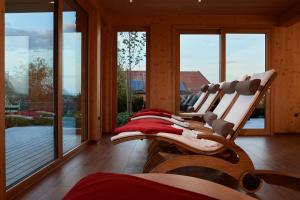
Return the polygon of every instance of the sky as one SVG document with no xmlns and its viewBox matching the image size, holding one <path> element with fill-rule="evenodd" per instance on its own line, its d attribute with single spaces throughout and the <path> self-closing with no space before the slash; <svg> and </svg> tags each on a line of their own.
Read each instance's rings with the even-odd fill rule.
<svg viewBox="0 0 300 200">
<path fill-rule="evenodd" d="M 5 64 L 7 73 L 11 77 L 20 72 L 20 65 L 28 66 L 28 63 L 39 57 L 45 58 L 51 68 L 53 65 L 53 13 L 47 12 L 42 13 L 7 13 L 5 22 L 6 40 L 6 53 L 5 51 L 6 60 Z M 180 71 L 199 71 L 211 82 L 219 82 L 220 50 L 220 36 L 212 34 L 182 34 L 180 37 Z M 263 72 L 265 69 L 265 34 L 226 34 L 226 80 L 232 80 L 238 78 L 245 74 L 251 74 L 257 72 Z M 64 32 L 63 45 L 63 90 L 69 94 L 78 94 L 81 90 L 81 85 L 79 80 L 81 80 L 81 34 L 75 32 L 75 21 L 76 19 L 75 12 L 64 12 L 63 17 Z M 16 89 L 20 92 L 28 93 L 28 77 L 25 76 L 13 81 Z M 146 58 L 137 65 L 133 66 L 134 70 L 145 70 L 146 62 Z M 123 47 L 122 42 L 118 41 L 118 46 Z M 146 46 L 143 52 L 146 53 Z"/>
<path fill-rule="evenodd" d="M 226 34 L 226 79 L 227 81 L 238 79 L 246 74 L 250 75 L 256 73 L 264 72 L 266 67 L 265 53 L 266 49 L 265 44 L 265 34 Z M 215 83 L 220 82 L 219 78 L 220 68 L 220 36 L 217 34 L 180 34 L 180 71 L 200 71 L 210 82 Z M 144 59 L 140 64 L 133 67 L 133 70 L 145 70 L 146 63 Z M 122 37 L 118 33 L 118 47 L 125 47 L 122 43 Z M 146 52 L 145 48 L 143 52 Z"/>
<path fill-rule="evenodd" d="M 246 74 L 250 75 L 254 73 L 264 72 L 266 67 L 265 64 L 265 34 L 226 34 L 226 80 L 234 80 Z M 220 35 L 186 34 L 182 34 L 180 37 L 180 71 L 200 71 L 210 82 L 215 83 L 219 82 L 220 52 Z"/>
<path fill-rule="evenodd" d="M 50 68 L 53 68 L 53 13 L 47 12 L 41 13 L 6 13 L 5 18 L 5 71 L 12 78 L 11 82 L 18 93 L 28 94 L 28 77 L 24 71 L 27 71 L 29 63 L 40 57 L 44 58 L 48 64 Z M 66 93 L 76 95 L 81 92 L 81 33 L 76 32 L 75 27 L 75 21 L 76 19 L 75 12 L 63 12 L 63 26 L 64 30 L 63 37 L 63 89 Z M 24 75 L 22 77 L 21 73 L 22 71 Z"/>
</svg>

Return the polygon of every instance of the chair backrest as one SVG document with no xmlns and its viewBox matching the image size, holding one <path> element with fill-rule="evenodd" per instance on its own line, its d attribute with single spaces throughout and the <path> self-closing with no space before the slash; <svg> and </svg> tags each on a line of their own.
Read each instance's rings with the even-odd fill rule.
<svg viewBox="0 0 300 200">
<path fill-rule="evenodd" d="M 230 137 L 231 138 L 235 138 L 240 130 L 241 130 L 253 112 L 256 107 L 259 103 L 276 77 L 277 73 L 273 70 L 269 70 L 269 71 L 263 73 L 253 74 L 253 76 L 251 76 L 250 80 L 257 79 L 261 79 L 260 88 L 254 95 L 242 95 L 240 94 L 226 115 L 225 114 L 224 120 L 230 122 L 234 124 L 233 128 L 234 132 Z"/>
<path fill-rule="evenodd" d="M 198 110 L 202 105 L 204 102 L 208 94 L 208 91 L 204 92 L 201 92 L 201 93 L 198 99 L 193 106 L 194 111 Z"/>
<path fill-rule="evenodd" d="M 208 91 L 208 95 L 207 97 L 200 108 L 197 112 L 199 114 L 204 115 L 213 105 L 220 95 L 220 89 L 214 93 L 209 93 Z M 224 83 L 220 83 L 221 86 Z"/>
<path fill-rule="evenodd" d="M 234 102 L 237 98 L 239 93 L 235 92 L 234 93 L 228 94 L 225 93 L 222 97 L 220 101 L 216 107 L 213 111 L 213 113 L 217 115 L 217 119 L 219 119 L 223 117 L 226 111 L 228 111 L 230 107 Z M 244 76 L 236 80 L 241 81 L 247 80 L 248 76 L 246 75 L 244 75 Z M 211 128 L 211 126 L 206 123 L 205 124 L 204 126 L 208 128 Z"/>
</svg>

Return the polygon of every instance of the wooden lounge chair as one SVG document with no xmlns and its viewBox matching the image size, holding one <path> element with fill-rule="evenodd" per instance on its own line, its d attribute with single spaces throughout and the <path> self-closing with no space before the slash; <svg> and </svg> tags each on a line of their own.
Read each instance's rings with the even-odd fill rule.
<svg viewBox="0 0 300 200">
<path fill-rule="evenodd" d="M 214 84 L 210 85 L 207 93 L 208 93 L 204 99 L 198 111 L 193 113 L 192 115 L 199 116 L 201 116 L 207 112 L 214 104 L 221 94 L 220 85 L 218 84 L 212 85 Z M 143 115 L 145 116 L 140 116 L 131 118 L 131 120 L 150 119 L 148 118 L 155 119 L 161 119 L 172 122 L 172 123 L 185 128 L 190 128 L 190 124 L 184 121 L 184 119 L 180 116 L 172 115 L 172 117 L 168 118 L 168 117 L 153 115 Z M 186 116 L 191 116 L 191 113 L 187 113 L 189 114 L 182 114 Z M 200 95 L 199 100 L 201 97 Z M 205 95 L 204 92 L 203 95 Z"/>
<path fill-rule="evenodd" d="M 249 192 L 254 192 L 260 188 L 261 180 L 257 181 L 257 179 L 252 177 L 251 174 L 254 170 L 253 163 L 247 154 L 233 142 L 242 128 L 249 118 L 257 105 L 263 97 L 271 85 L 277 74 L 274 69 L 267 72 L 253 75 L 250 79 L 260 79 L 260 89 L 256 91 L 253 95 L 244 95 L 240 94 L 228 112 L 225 114 L 224 121 L 233 123 L 233 132 L 230 134 L 223 137 L 213 131 L 206 130 L 202 132 L 189 132 L 188 130 L 184 130 L 182 135 L 177 135 L 166 133 L 160 133 L 149 135 L 144 134 L 140 132 L 126 132 L 112 137 L 112 142 L 115 144 L 131 140 L 142 139 L 153 139 L 170 143 L 176 145 L 180 151 L 180 154 L 158 153 L 151 156 L 145 166 L 145 172 L 151 171 L 152 172 L 166 173 L 178 168 L 192 166 L 205 167 L 215 169 L 226 173 L 236 179 L 240 181 L 242 188 Z M 191 138 L 187 136 L 191 134 Z M 245 179 L 250 180 L 245 182 Z"/>
<path fill-rule="evenodd" d="M 212 113 L 216 115 L 216 119 L 221 119 L 223 118 L 225 113 L 229 110 L 237 98 L 238 97 L 238 93 L 236 91 L 232 92 L 228 87 L 222 87 L 226 84 L 230 86 L 233 82 L 233 85 L 238 82 L 235 81 L 231 82 L 226 82 L 222 83 L 221 88 L 223 94 L 220 101 L 215 108 Z M 191 119 L 185 119 L 186 122 L 190 124 L 189 129 L 194 129 L 200 131 L 207 130 L 211 131 L 212 127 L 202 118 L 203 114 L 201 115 L 196 114 L 198 113 L 194 113 L 190 115 L 197 118 L 202 117 L 200 121 L 199 120 Z M 149 154 L 148 156 L 151 157 L 152 154 L 156 152 L 162 148 L 172 148 L 173 145 L 168 144 L 164 142 L 156 140 L 152 140 L 149 146 L 148 150 Z M 237 81 L 244 81 L 246 80 L 250 77 L 246 75 L 242 77 Z"/>
<path fill-rule="evenodd" d="M 232 92 L 224 91 L 223 87 L 226 82 L 222 82 L 224 83 L 220 83 L 221 87 L 221 93 L 219 93 L 222 97 L 216 108 L 214 109 L 213 113 L 215 113 L 216 114 L 218 119 L 222 117 L 226 111 L 234 101 L 238 95 L 237 92 Z M 214 94 L 216 95 L 210 95 L 199 110 L 197 112 L 183 113 L 179 113 L 179 115 L 185 119 L 190 119 L 194 117 L 203 117 L 203 116 L 207 111 L 211 110 L 212 107 L 219 98 L 218 94 Z M 245 75 L 238 79 L 237 81 L 245 81 L 248 77 L 249 76 Z M 192 121 L 187 121 L 190 122 Z"/>
<path fill-rule="evenodd" d="M 202 85 L 201 88 L 201 92 L 199 97 L 193 106 L 193 110 L 197 111 L 198 110 L 199 110 L 206 99 L 208 95 L 208 89 L 209 85 Z"/>
</svg>

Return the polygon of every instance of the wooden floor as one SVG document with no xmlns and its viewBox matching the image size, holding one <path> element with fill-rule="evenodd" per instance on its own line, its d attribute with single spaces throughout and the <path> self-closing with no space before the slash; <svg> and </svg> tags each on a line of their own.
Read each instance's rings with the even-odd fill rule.
<svg viewBox="0 0 300 200">
<path fill-rule="evenodd" d="M 141 173 L 146 157 L 147 141 L 134 141 L 121 144 L 114 146 L 110 143 L 109 137 L 105 137 L 102 141 L 97 144 L 88 145 L 86 149 L 50 175 L 23 195 L 20 199 L 25 200 L 50 200 L 61 199 L 78 180 L 88 174 L 101 171 L 102 172 L 131 173 Z M 247 151 L 252 159 L 257 169 L 267 169 L 278 170 L 291 173 L 300 176 L 300 135 L 291 135 L 289 136 L 257 137 L 241 137 L 237 139 L 237 143 Z M 275 186 L 264 184 L 263 188 L 254 196 L 259 199 L 272 200 L 277 200 L 281 199 L 292 200 L 300 199 L 300 193 L 291 190 L 285 189 Z M 221 183 L 225 185 L 237 188 L 236 182 L 229 177 L 225 175 L 207 170 L 199 170 L 199 176 Z M 204 173 L 205 171 L 205 175 L 200 175 Z"/>
<path fill-rule="evenodd" d="M 8 187 L 21 180 L 28 175 L 33 173 L 54 159 L 54 137 L 53 128 L 49 126 L 30 126 L 26 127 L 15 127 L 6 129 L 6 184 Z M 81 141 L 80 135 L 76 135 L 76 129 L 72 128 L 64 128 L 63 135 L 63 142 L 64 152 L 66 152 L 77 146 Z"/>
</svg>

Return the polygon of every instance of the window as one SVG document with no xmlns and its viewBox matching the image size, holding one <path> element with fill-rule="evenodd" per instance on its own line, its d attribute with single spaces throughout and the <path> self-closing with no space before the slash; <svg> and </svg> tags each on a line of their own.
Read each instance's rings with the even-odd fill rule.
<svg viewBox="0 0 300 200">
<path fill-rule="evenodd" d="M 117 125 L 119 126 L 127 122 L 128 119 L 133 113 L 138 111 L 145 107 L 146 103 L 146 86 L 147 82 L 146 69 L 146 54 L 147 32 L 118 32 L 117 35 L 117 90 L 118 106 Z"/>
<path fill-rule="evenodd" d="M 87 29 L 87 14 L 75 3 L 69 4 L 73 1 L 63 1 L 63 67 L 62 65 L 63 73 L 62 81 L 63 79 L 63 151 L 66 152 L 81 144 L 81 141 L 85 140 L 85 116 L 85 104 L 86 100 L 85 93 L 85 71 L 87 63 L 86 47 Z"/>
<path fill-rule="evenodd" d="M 87 64 L 87 28 L 88 20 L 87 15 L 75 1 L 49 1 L 33 0 L 29 2 L 20 0 L 6 0 L 5 27 L 5 119 L 6 129 L 5 133 L 6 145 L 6 187 L 10 188 L 34 174 L 58 158 L 64 157 L 59 147 L 63 145 L 63 152 L 66 153 L 78 146 L 86 139 L 86 84 Z M 55 30 L 57 26 L 58 13 L 57 6 L 58 2 L 63 4 L 63 30 Z M 58 69 L 58 51 L 60 47 L 56 45 L 60 36 L 60 31 L 62 31 L 62 74 Z M 57 114 L 60 95 L 62 99 L 62 127 L 58 127 L 61 123 L 57 123 L 60 118 Z M 58 137 L 63 135 L 63 144 L 58 144 Z M 58 81 L 58 77 L 62 77 L 62 84 Z M 58 90 L 61 86 L 63 90 L 62 94 Z"/>
<path fill-rule="evenodd" d="M 266 34 L 226 34 L 226 80 L 233 80 L 242 76 L 246 74 L 251 75 L 254 73 L 260 73 L 266 70 Z M 265 129 L 265 97 L 255 110 L 250 119 L 247 123 L 244 128 L 249 129 Z"/>
<path fill-rule="evenodd" d="M 193 105 L 197 99 L 200 89 L 203 84 L 214 83 L 219 83 L 220 63 L 220 38 L 219 34 L 180 34 L 180 98 L 180 107 L 181 111 L 186 111 L 188 105 Z"/>
<path fill-rule="evenodd" d="M 22 0 L 14 1 L 6 0 L 5 29 L 5 106 L 6 130 L 5 134 L 6 138 L 6 183 L 7 187 L 11 187 L 55 159 L 54 124 L 55 111 L 54 108 L 54 82 L 53 73 L 54 69 L 53 64 L 54 53 L 53 49 L 54 5 L 50 4 L 46 1 L 33 0 L 29 5 L 24 4 Z"/>
</svg>

